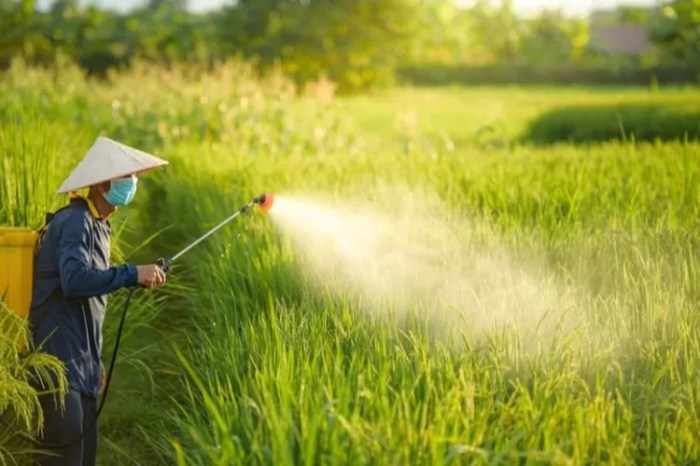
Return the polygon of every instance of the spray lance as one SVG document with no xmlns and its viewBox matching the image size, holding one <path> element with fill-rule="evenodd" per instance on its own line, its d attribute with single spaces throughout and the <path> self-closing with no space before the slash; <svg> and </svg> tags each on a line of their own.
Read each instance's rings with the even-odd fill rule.
<svg viewBox="0 0 700 466">
<path fill-rule="evenodd" d="M 200 243 L 209 237 L 221 228 L 242 214 L 257 206 L 264 212 L 269 211 L 274 202 L 274 196 L 269 193 L 265 193 L 258 196 L 248 203 L 240 207 L 237 211 L 195 240 L 171 258 L 159 258 L 157 261 L 158 266 L 167 274 L 173 263 Z M 132 288 L 129 292 L 124 307 L 120 321 L 115 343 L 115 348 L 111 360 L 105 384 L 103 397 L 95 418 L 96 423 L 106 400 L 115 363 L 127 311 L 132 297 L 137 288 Z"/>
<path fill-rule="evenodd" d="M 173 262 L 174 262 L 210 236 L 222 227 L 240 215 L 257 205 L 258 205 L 261 211 L 266 212 L 271 208 L 274 201 L 274 195 L 267 193 L 265 193 L 253 199 L 250 203 L 243 205 L 240 209 L 207 232 L 195 240 L 171 258 L 160 258 L 156 261 L 158 265 L 164 272 L 168 272 Z"/>
<path fill-rule="evenodd" d="M 21 432 L 17 434 L 25 439 L 42 448 L 58 449 L 66 447 L 80 440 L 92 429 L 96 426 L 99 417 L 106 401 L 116 360 L 127 312 L 132 298 L 138 287 L 135 287 L 130 289 L 124 304 L 116 337 L 114 349 L 107 374 L 102 399 L 92 424 L 81 433 L 77 438 L 62 444 L 48 444 L 37 440 Z M 263 212 L 269 211 L 274 202 L 274 196 L 268 192 L 255 197 L 251 202 L 240 207 L 237 211 L 188 245 L 179 252 L 170 258 L 158 258 L 157 265 L 167 274 L 173 263 L 200 243 L 209 237 L 221 228 L 242 214 L 247 212 L 256 206 Z"/>
</svg>

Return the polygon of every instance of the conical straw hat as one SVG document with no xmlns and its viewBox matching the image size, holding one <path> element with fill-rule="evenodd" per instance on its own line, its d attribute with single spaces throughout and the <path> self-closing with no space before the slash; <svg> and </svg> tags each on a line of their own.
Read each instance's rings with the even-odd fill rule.
<svg viewBox="0 0 700 466">
<path fill-rule="evenodd" d="M 99 137 L 83 159 L 63 183 L 58 192 L 63 193 L 74 191 L 117 178 L 153 169 L 167 164 L 168 162 L 149 154 L 122 144 L 105 137 Z"/>
</svg>

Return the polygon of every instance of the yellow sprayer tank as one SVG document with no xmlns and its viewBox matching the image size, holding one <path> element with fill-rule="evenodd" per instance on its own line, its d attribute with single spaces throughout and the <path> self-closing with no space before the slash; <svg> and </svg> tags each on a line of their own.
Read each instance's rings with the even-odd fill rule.
<svg viewBox="0 0 700 466">
<path fill-rule="evenodd" d="M 33 253 L 37 238 L 37 233 L 30 228 L 18 227 L 0 227 L 0 297 L 8 308 L 26 319 L 31 304 L 33 275 Z"/>
</svg>

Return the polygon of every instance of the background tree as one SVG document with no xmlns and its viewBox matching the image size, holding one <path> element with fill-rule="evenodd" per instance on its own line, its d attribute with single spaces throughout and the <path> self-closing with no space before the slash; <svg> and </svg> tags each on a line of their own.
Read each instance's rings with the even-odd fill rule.
<svg viewBox="0 0 700 466">
<path fill-rule="evenodd" d="M 604 12 L 597 12 L 589 19 L 573 19 L 554 11 L 546 11 L 533 18 L 518 17 L 512 0 L 477 0 L 468 7 L 461 7 L 453 0 L 239 0 L 204 15 L 188 12 L 186 0 L 144 0 L 141 7 L 122 13 L 77 0 L 54 0 L 48 9 L 39 11 L 34 0 L 0 0 L 0 67 L 6 67 L 12 57 L 21 56 L 32 62 L 48 62 L 58 54 L 69 56 L 90 73 L 99 75 L 114 67 L 127 66 L 136 59 L 144 59 L 157 63 L 192 62 L 209 63 L 235 56 L 256 60 L 262 71 L 279 66 L 300 84 L 323 77 L 334 81 L 342 93 L 392 84 L 397 77 L 417 76 L 405 70 L 420 68 L 431 76 L 458 78 L 463 68 L 485 68 L 484 80 L 517 75 L 530 66 L 535 76 L 542 76 L 540 67 L 569 67 L 568 76 L 582 76 L 571 67 L 596 66 L 602 68 L 590 76 L 613 76 L 620 62 L 631 68 L 661 63 L 700 66 L 700 0 L 671 0 L 659 10 L 636 7 L 622 7 Z M 651 37 L 659 47 L 641 59 L 598 53 L 589 40 L 589 29 L 619 24 L 648 25 Z M 489 75 L 495 69 L 503 70 L 503 76 Z"/>
<path fill-rule="evenodd" d="M 512 61 L 517 59 L 520 49 L 523 31 L 523 22 L 518 19 L 514 9 L 512 0 L 505 0 L 498 6 L 494 6 L 489 0 L 477 0 L 473 7 L 465 10 L 465 15 L 468 21 L 469 49 L 475 62 Z"/>
<path fill-rule="evenodd" d="M 687 62 L 700 63 L 700 0 L 674 0 L 662 6 L 650 29 L 650 37 L 662 50 L 668 59 L 679 59 Z"/>
<path fill-rule="evenodd" d="M 341 90 L 357 90 L 373 85 L 390 84 L 398 63 L 408 58 L 411 42 L 416 36 L 418 20 L 426 3 L 419 0 L 243 0 L 226 9 L 220 20 L 221 38 L 230 52 L 241 52 L 246 56 L 259 58 L 264 65 L 281 64 L 282 68 L 302 83 L 326 75 L 330 79 L 338 82 Z"/>
<path fill-rule="evenodd" d="M 559 64 L 581 59 L 585 57 L 589 36 L 588 24 L 583 20 L 567 18 L 561 12 L 553 11 L 545 11 L 533 19 L 527 22 L 521 41 L 521 50 L 520 61 L 530 64 L 547 65 Z"/>
<path fill-rule="evenodd" d="M 13 57 L 20 55 L 31 58 L 41 56 L 49 52 L 51 45 L 44 37 L 42 33 L 46 28 L 46 24 L 42 17 L 35 14 L 35 0 L 22 0 L 18 1 L 8 0 L 0 0 L 0 66 L 7 66 Z"/>
</svg>

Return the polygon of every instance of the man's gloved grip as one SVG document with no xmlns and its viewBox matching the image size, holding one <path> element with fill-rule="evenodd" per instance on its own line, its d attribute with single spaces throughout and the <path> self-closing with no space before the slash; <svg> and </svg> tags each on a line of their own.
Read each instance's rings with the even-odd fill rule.
<svg viewBox="0 0 700 466">
<path fill-rule="evenodd" d="M 166 258 L 158 258 L 156 262 L 159 267 L 167 274 L 170 268 L 170 260 Z"/>
</svg>

